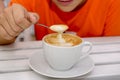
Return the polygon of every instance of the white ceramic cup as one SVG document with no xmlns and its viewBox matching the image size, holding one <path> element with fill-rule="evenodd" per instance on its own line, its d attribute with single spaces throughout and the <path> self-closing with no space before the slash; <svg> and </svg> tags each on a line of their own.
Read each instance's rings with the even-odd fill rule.
<svg viewBox="0 0 120 80">
<path fill-rule="evenodd" d="M 75 46 L 69 47 L 55 46 L 45 42 L 45 37 L 49 36 L 47 35 L 42 39 L 43 45 L 43 50 L 45 57 L 46 60 L 50 66 L 51 67 L 56 70 L 68 70 L 74 66 L 77 62 L 81 60 L 82 62 L 82 59 L 89 55 L 91 51 L 92 47 L 92 43 L 85 41 L 82 40 L 82 43 L 79 44 Z M 85 48 L 83 47 L 88 46 Z M 49 35 L 51 35 L 50 33 Z"/>
</svg>

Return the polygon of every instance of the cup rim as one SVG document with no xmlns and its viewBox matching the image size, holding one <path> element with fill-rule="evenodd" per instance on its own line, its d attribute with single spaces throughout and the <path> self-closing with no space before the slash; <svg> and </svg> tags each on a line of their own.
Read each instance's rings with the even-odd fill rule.
<svg viewBox="0 0 120 80">
<path fill-rule="evenodd" d="M 78 37 L 80 38 L 82 42 L 77 45 L 71 47 L 61 46 L 52 45 L 46 42 L 45 41 L 44 39 L 48 36 L 54 34 L 58 34 L 56 33 L 50 33 L 52 34 L 48 34 L 43 37 L 42 40 L 43 43 L 49 46 L 59 48 L 73 48 L 78 47 L 82 45 L 84 41 L 81 37 L 78 36 L 73 34 L 65 33 L 63 34 L 67 34 Z"/>
</svg>

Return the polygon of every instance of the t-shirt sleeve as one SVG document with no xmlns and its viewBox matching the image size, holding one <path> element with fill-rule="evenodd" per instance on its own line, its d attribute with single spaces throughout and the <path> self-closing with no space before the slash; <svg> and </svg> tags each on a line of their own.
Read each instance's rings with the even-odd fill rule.
<svg viewBox="0 0 120 80">
<path fill-rule="evenodd" d="M 120 0 L 112 0 L 112 1 L 109 7 L 107 14 L 105 26 L 104 32 L 104 36 L 120 36 Z"/>
<path fill-rule="evenodd" d="M 9 4 L 10 5 L 14 4 L 15 3 L 19 4 L 26 8 L 28 11 L 32 12 L 34 7 L 34 0 L 11 0 Z"/>
</svg>

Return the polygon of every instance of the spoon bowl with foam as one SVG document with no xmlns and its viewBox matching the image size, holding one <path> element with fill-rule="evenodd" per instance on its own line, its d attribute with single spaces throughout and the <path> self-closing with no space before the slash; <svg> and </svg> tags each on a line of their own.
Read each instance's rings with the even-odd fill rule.
<svg viewBox="0 0 120 80">
<path fill-rule="evenodd" d="M 63 24 L 53 25 L 49 27 L 43 24 L 38 24 L 40 23 L 36 24 L 39 25 L 49 29 L 58 33 L 57 39 L 58 37 L 58 42 L 60 42 L 62 44 L 66 43 L 65 42 L 65 41 L 62 37 L 63 32 L 67 30 L 68 28 L 68 26 Z"/>
<path fill-rule="evenodd" d="M 41 24 L 37 23 L 37 25 L 50 29 L 53 31 L 60 33 L 62 33 L 68 29 L 68 26 L 66 25 L 61 24 L 55 25 L 53 25 L 49 27 L 43 24 Z"/>
<path fill-rule="evenodd" d="M 68 26 L 66 25 L 61 24 L 59 25 L 54 25 L 50 26 L 50 29 L 56 32 L 61 33 L 62 33 L 68 29 Z"/>
</svg>

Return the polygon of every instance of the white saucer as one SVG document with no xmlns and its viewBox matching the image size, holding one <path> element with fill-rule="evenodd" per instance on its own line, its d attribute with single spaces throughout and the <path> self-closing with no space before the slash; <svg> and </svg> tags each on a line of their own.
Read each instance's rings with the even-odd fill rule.
<svg viewBox="0 0 120 80">
<path fill-rule="evenodd" d="M 29 66 L 36 72 L 42 75 L 55 78 L 71 78 L 84 75 L 90 72 L 94 67 L 94 62 L 93 61 L 89 56 L 85 58 L 81 61 L 78 62 L 80 63 L 78 63 L 71 69 L 67 71 L 57 71 L 53 69 L 49 66 L 45 60 L 42 52 L 37 52 L 39 53 L 35 53 L 30 59 L 29 62 Z"/>
</svg>

